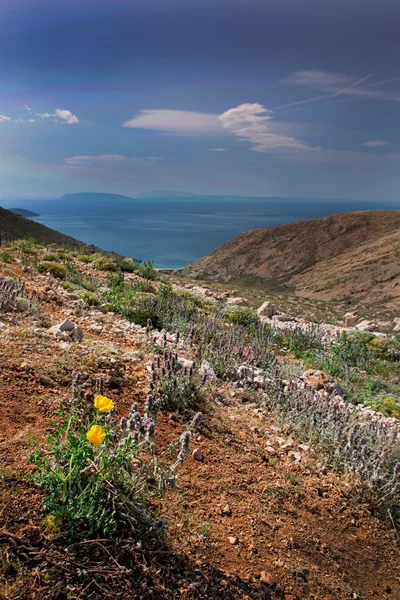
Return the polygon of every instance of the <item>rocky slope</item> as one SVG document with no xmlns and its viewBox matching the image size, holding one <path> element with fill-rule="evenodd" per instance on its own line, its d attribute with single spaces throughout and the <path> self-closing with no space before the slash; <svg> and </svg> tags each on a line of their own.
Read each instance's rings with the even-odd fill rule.
<svg viewBox="0 0 400 600">
<path fill-rule="evenodd" d="M 326 301 L 341 300 L 349 297 L 370 304 L 384 300 L 393 309 L 400 307 L 400 211 L 362 211 L 342 214 L 270 228 L 247 231 L 183 270 L 183 275 L 199 279 L 222 282 L 246 280 L 265 283 L 266 288 L 289 290 L 300 296 Z"/>
<path fill-rule="evenodd" d="M 46 436 L 53 431 L 60 407 L 70 405 L 72 373 L 80 372 L 85 382 L 103 377 L 107 396 L 113 399 L 121 416 L 127 415 L 133 400 L 143 407 L 151 385 L 156 346 L 149 341 L 146 329 L 82 300 L 78 291 L 49 275 L 40 274 L 22 262 L 17 250 L 14 263 L 0 264 L 0 275 L 23 282 L 26 296 L 38 302 L 34 313 L 27 303 L 1 314 L 0 356 L 1 360 L 0 415 L 0 597 L 9 600 L 17 598 L 67 600 L 89 597 L 98 600 L 148 599 L 153 598 L 273 600 L 338 600 L 400 597 L 399 550 L 395 532 L 385 525 L 359 493 L 352 476 L 340 475 L 322 463 L 317 450 L 277 423 L 274 411 L 260 405 L 257 395 L 251 388 L 220 380 L 212 381 L 201 427 L 194 442 L 202 455 L 201 461 L 190 455 L 180 473 L 177 489 L 150 499 L 153 512 L 168 521 L 167 547 L 155 550 L 128 540 L 90 539 L 74 544 L 62 538 L 62 531 L 51 529 L 42 508 L 43 492 L 34 484 L 29 456 L 36 448 L 46 448 Z M 159 416 L 157 450 L 161 453 L 185 430 L 188 415 L 164 412 Z M 76 262 L 86 281 L 99 279 L 99 287 L 107 286 L 107 275 L 82 262 Z M 58 336 L 51 327 L 68 317 L 78 325 L 82 334 Z M 183 341 L 168 333 L 163 350 L 177 351 L 181 360 L 190 351 Z M 127 274 L 126 280 L 141 281 L 135 274 Z M 39 260 L 45 250 L 37 250 Z"/>
</svg>

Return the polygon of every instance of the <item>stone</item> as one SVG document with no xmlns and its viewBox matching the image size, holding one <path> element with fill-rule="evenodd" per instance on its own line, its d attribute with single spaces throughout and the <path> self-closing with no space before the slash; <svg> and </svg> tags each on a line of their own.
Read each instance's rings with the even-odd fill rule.
<svg viewBox="0 0 400 600">
<path fill-rule="evenodd" d="M 394 331 L 400 331 L 400 318 L 395 318 L 393 322 L 394 327 L 393 328 Z"/>
<path fill-rule="evenodd" d="M 203 360 L 200 367 L 199 371 L 200 375 L 205 377 L 208 381 L 209 380 L 213 381 L 217 379 L 215 372 L 213 368 L 209 362 L 205 360 Z"/>
<path fill-rule="evenodd" d="M 230 536 L 229 535 L 228 540 L 231 545 L 237 545 L 238 542 L 238 538 L 234 536 Z"/>
<path fill-rule="evenodd" d="M 70 340 L 79 342 L 83 340 L 83 333 L 80 327 L 73 322 L 69 319 L 65 319 L 62 323 L 50 327 L 48 331 L 56 337 L 65 337 Z"/>
<path fill-rule="evenodd" d="M 327 384 L 331 384 L 334 380 L 331 376 L 324 372 L 319 370 L 308 369 L 303 373 L 302 377 L 304 381 L 314 389 L 319 390 L 326 388 Z"/>
<path fill-rule="evenodd" d="M 96 333 L 102 333 L 103 329 L 103 326 L 95 324 L 94 324 L 90 326 L 90 330 Z"/>
<path fill-rule="evenodd" d="M 369 320 L 363 320 L 356 325 L 356 329 L 359 331 L 368 332 L 374 332 L 378 330 L 378 326 L 376 323 L 368 321 Z"/>
<path fill-rule="evenodd" d="M 260 581 L 265 584 L 271 586 L 276 584 L 276 579 L 272 574 L 265 571 L 262 571 L 260 574 Z"/>
<path fill-rule="evenodd" d="M 223 515 L 227 516 L 231 516 L 232 515 L 232 511 L 228 503 L 223 507 L 222 511 Z"/>
<path fill-rule="evenodd" d="M 258 308 L 257 313 L 259 317 L 265 317 L 269 319 L 273 316 L 278 314 L 279 312 L 276 306 L 270 302 L 266 301 Z"/>
<path fill-rule="evenodd" d="M 192 455 L 193 459 L 199 462 L 203 461 L 203 455 L 202 451 L 198 448 L 197 448 L 193 450 Z"/>
<path fill-rule="evenodd" d="M 293 460 L 297 462 L 301 462 L 302 458 L 301 453 L 299 452 L 292 451 L 288 453 L 289 457 L 293 459 Z"/>
<path fill-rule="evenodd" d="M 345 314 L 344 319 L 344 326 L 347 328 L 354 327 L 360 321 L 360 317 L 359 312 L 355 311 L 353 312 L 349 312 Z"/>
<path fill-rule="evenodd" d="M 266 452 L 271 455 L 276 455 L 276 449 L 271 446 L 266 446 L 265 449 Z"/>
<path fill-rule="evenodd" d="M 58 325 L 60 331 L 65 332 L 63 331 L 67 332 L 72 331 L 76 326 L 76 324 L 68 318 Z"/>
<path fill-rule="evenodd" d="M 230 305 L 244 307 L 249 307 L 250 305 L 248 300 L 244 298 L 238 297 L 235 297 L 231 298 L 227 298 L 226 302 Z"/>
</svg>

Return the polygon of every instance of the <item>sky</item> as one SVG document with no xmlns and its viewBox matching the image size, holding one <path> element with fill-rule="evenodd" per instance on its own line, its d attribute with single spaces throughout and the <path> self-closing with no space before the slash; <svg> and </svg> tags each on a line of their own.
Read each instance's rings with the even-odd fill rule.
<svg viewBox="0 0 400 600">
<path fill-rule="evenodd" d="M 83 191 L 119 193 L 131 196 L 152 190 L 178 190 L 202 194 L 399 200 L 400 172 L 400 2 L 396 0 L 2 0 L 0 4 L 0 199 L 48 197 Z"/>
</svg>

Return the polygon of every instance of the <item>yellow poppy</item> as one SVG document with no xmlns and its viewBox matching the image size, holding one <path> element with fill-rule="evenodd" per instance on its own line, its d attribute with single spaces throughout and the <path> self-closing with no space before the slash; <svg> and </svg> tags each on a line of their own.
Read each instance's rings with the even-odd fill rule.
<svg viewBox="0 0 400 600">
<path fill-rule="evenodd" d="M 99 395 L 97 395 L 94 400 L 94 406 L 101 412 L 106 412 L 110 411 L 114 409 L 114 405 L 112 400 L 105 396 Z"/>
<path fill-rule="evenodd" d="M 106 435 L 105 431 L 102 426 L 96 425 L 92 425 L 92 426 L 86 435 L 87 439 L 95 446 L 99 446 L 103 441 Z"/>
</svg>

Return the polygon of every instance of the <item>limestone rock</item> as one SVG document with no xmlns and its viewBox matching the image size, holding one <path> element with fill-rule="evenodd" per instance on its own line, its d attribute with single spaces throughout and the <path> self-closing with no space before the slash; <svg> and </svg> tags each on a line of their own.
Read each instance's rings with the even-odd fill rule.
<svg viewBox="0 0 400 600">
<path fill-rule="evenodd" d="M 259 317 L 266 317 L 269 319 L 273 317 L 271 316 L 277 315 L 279 312 L 276 306 L 270 302 L 266 301 L 258 308 L 257 313 Z"/>
</svg>

